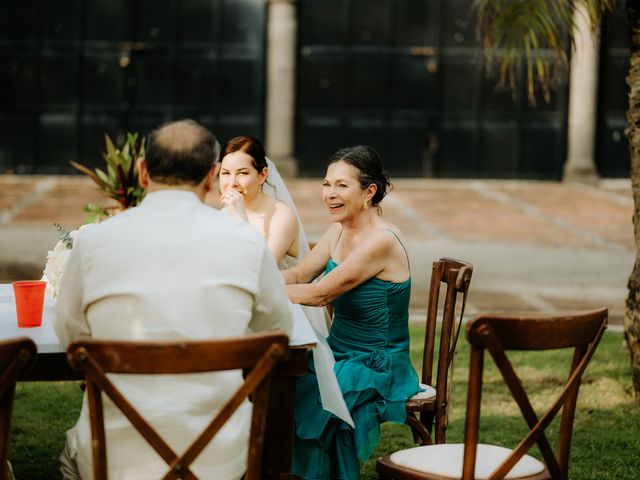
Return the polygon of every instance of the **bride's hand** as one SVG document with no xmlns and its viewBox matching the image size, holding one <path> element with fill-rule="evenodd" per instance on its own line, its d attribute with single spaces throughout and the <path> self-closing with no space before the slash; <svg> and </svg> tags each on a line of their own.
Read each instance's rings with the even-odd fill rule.
<svg viewBox="0 0 640 480">
<path fill-rule="evenodd" d="M 232 216 L 245 221 L 247 220 L 243 195 L 236 191 L 229 189 L 222 194 L 220 198 L 220 203 L 222 207 L 222 210 L 226 212 Z"/>
</svg>

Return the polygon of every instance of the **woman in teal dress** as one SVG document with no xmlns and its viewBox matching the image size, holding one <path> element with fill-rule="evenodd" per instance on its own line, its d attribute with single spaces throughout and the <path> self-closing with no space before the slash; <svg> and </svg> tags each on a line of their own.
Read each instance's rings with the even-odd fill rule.
<svg viewBox="0 0 640 480">
<path fill-rule="evenodd" d="M 399 228 L 381 219 L 379 204 L 390 184 L 378 154 L 370 147 L 358 146 L 340 150 L 330 159 L 323 187 L 323 197 L 333 223 L 308 256 L 296 267 L 284 272 L 290 299 L 295 303 L 317 306 L 333 304 L 334 315 L 328 339 L 335 358 L 334 371 L 355 425 L 355 429 L 322 408 L 312 359 L 309 365 L 310 373 L 298 380 L 296 400 L 296 436 L 294 448 L 293 474 L 305 479 L 358 479 L 360 462 L 368 459 L 379 439 L 381 423 L 387 421 L 403 423 L 406 415 L 405 401 L 419 391 L 418 379 L 409 359 L 408 312 L 411 283 L 408 258 Z M 309 283 L 322 273 L 326 273 L 319 282 Z"/>
</svg>

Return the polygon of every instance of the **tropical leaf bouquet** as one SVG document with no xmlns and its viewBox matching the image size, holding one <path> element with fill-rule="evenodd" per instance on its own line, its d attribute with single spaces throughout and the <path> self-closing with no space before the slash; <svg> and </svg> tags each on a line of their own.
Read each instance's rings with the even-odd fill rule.
<svg viewBox="0 0 640 480">
<path fill-rule="evenodd" d="M 136 168 L 136 160 L 144 155 L 144 144 L 137 133 L 128 133 L 124 144 L 121 149 L 116 148 L 110 137 L 105 134 L 106 152 L 102 153 L 106 164 L 106 171 L 97 168 L 93 170 L 81 164 L 71 161 L 72 166 L 90 177 L 97 185 L 103 194 L 117 202 L 116 206 L 109 206 L 105 207 L 90 203 L 86 204 L 84 208 L 89 214 L 88 223 L 72 231 L 65 230 L 60 224 L 54 224 L 59 233 L 59 239 L 53 249 L 48 252 L 42 279 L 48 282 L 47 293 L 54 298 L 58 296 L 62 275 L 74 242 L 82 230 L 99 221 L 131 207 L 137 206 L 144 196 L 145 192 L 138 182 L 138 176 Z"/>
<path fill-rule="evenodd" d="M 138 175 L 136 167 L 136 160 L 144 155 L 144 144 L 138 133 L 127 133 L 125 143 L 119 150 L 114 144 L 110 137 L 105 133 L 105 141 L 106 151 L 102 153 L 106 164 L 106 170 L 95 168 L 94 170 L 73 161 L 69 162 L 72 166 L 90 177 L 97 185 L 103 194 L 117 201 L 117 206 L 105 207 L 90 203 L 85 205 L 85 209 L 90 215 L 89 222 L 93 223 L 126 209 L 138 205 L 146 193 L 138 182 Z"/>
</svg>

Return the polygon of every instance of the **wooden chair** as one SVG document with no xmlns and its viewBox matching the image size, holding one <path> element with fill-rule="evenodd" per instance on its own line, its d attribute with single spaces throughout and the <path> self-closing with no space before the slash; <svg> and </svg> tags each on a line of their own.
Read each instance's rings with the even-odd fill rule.
<svg viewBox="0 0 640 480">
<path fill-rule="evenodd" d="M 8 464 L 9 439 L 11 422 L 12 409 L 15 391 L 16 381 L 19 376 L 30 369 L 35 362 L 36 354 L 36 345 L 31 339 L 24 337 L 0 342 L 0 480 L 11 478 L 9 473 Z"/>
<path fill-rule="evenodd" d="M 443 258 L 433 263 L 426 320 L 426 326 L 421 377 L 421 385 L 425 392 L 421 392 L 408 400 L 406 404 L 407 414 L 406 423 L 411 427 L 415 442 L 422 445 L 433 444 L 432 431 L 435 421 L 435 443 L 445 443 L 452 378 L 451 374 L 458 336 L 466 302 L 466 298 L 474 267 L 465 261 Z M 432 382 L 437 318 L 441 285 L 447 285 L 442 312 L 442 323 L 439 347 L 435 388 Z M 458 326 L 455 322 L 455 310 L 458 294 L 462 294 L 461 308 Z"/>
<path fill-rule="evenodd" d="M 568 315 L 522 317 L 518 316 L 479 316 L 467 326 L 467 336 L 471 346 L 469 381 L 464 443 L 423 446 L 396 452 L 377 461 L 377 469 L 382 479 L 428 479 L 435 480 L 457 478 L 468 480 L 476 478 L 495 480 L 505 478 L 567 480 L 569 454 L 577 396 L 582 376 L 607 326 L 607 309 L 603 309 Z M 489 352 L 516 402 L 529 429 L 528 433 L 513 450 L 491 445 L 478 444 L 484 352 Z M 525 391 L 506 354 L 506 350 L 547 350 L 573 347 L 574 352 L 569 375 L 558 396 L 545 413 L 539 417 L 534 411 Z M 562 407 L 562 412 L 556 453 L 554 453 L 544 431 Z M 526 454 L 535 443 L 543 456 L 544 463 Z"/>
<path fill-rule="evenodd" d="M 125 342 L 90 340 L 74 341 L 68 348 L 67 357 L 71 366 L 84 372 L 87 385 L 87 397 L 91 421 L 94 479 L 107 480 L 107 464 L 102 400 L 101 391 L 107 395 L 169 466 L 164 479 L 196 479 L 190 468 L 191 464 L 245 399 L 252 394 L 253 412 L 245 480 L 259 479 L 267 408 L 272 370 L 276 363 L 288 355 L 288 339 L 283 333 L 263 333 L 247 336 L 205 341 L 149 342 Z M 235 392 L 193 443 L 180 455 L 176 454 L 151 426 L 142 417 L 107 377 L 105 373 L 166 374 L 179 374 L 216 371 L 244 369 L 246 374 L 243 385 Z"/>
</svg>

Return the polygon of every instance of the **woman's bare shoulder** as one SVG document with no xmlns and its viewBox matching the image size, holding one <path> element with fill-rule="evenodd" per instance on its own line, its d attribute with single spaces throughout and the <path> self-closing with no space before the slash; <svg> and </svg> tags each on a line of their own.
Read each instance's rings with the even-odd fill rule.
<svg viewBox="0 0 640 480">
<path fill-rule="evenodd" d="M 364 240 L 362 241 L 361 246 L 362 246 L 371 253 L 387 254 L 401 246 L 400 243 L 404 244 L 404 238 L 400 229 L 395 225 L 388 222 L 382 222 L 368 231 Z"/>
<path fill-rule="evenodd" d="M 341 224 L 337 222 L 335 222 L 330 225 L 325 232 L 324 236 L 328 237 L 331 241 L 336 242 L 342 231 L 344 229 L 343 228 Z"/>
<path fill-rule="evenodd" d="M 292 208 L 288 205 L 280 200 L 269 197 L 270 207 L 272 211 L 273 218 L 283 222 L 297 222 L 296 214 Z"/>
<path fill-rule="evenodd" d="M 394 224 L 384 220 L 380 218 L 375 224 L 371 226 L 367 232 L 367 237 L 374 236 L 379 239 L 386 238 L 393 239 L 391 238 L 397 237 L 403 240 L 403 234 L 399 227 Z"/>
<path fill-rule="evenodd" d="M 396 226 L 396 225 L 386 221 L 383 221 L 382 225 L 382 229 L 384 230 L 391 231 L 400 241 L 404 243 L 404 236 L 402 232 L 399 227 Z"/>
</svg>

